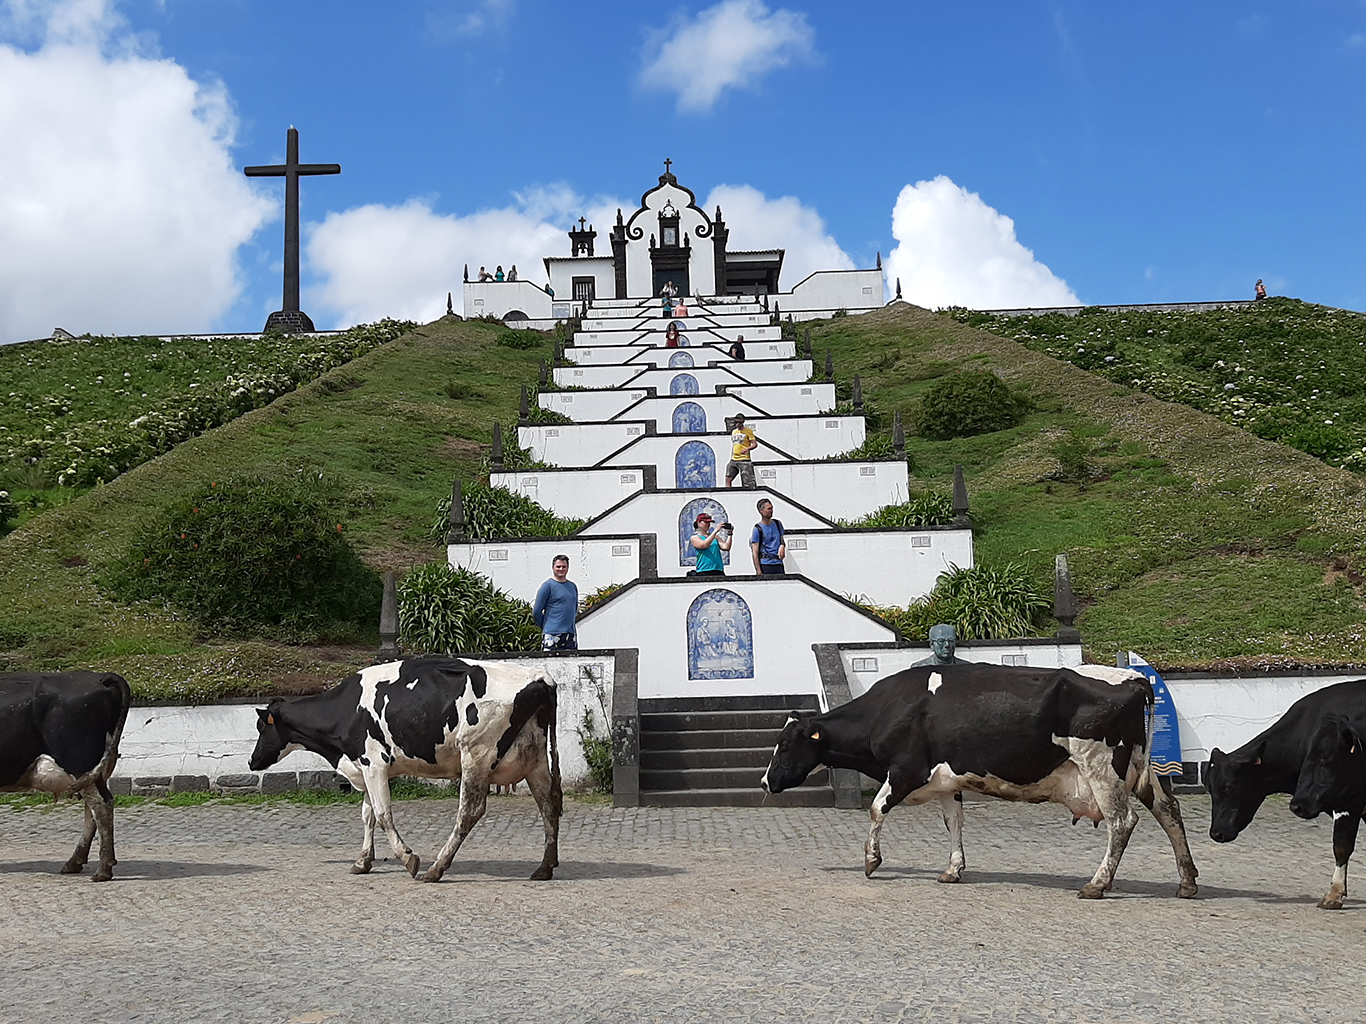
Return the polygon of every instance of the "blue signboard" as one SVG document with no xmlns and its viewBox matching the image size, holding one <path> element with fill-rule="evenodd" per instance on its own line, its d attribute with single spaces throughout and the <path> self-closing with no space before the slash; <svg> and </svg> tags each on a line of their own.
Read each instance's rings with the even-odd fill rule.
<svg viewBox="0 0 1366 1024">
<path fill-rule="evenodd" d="M 1127 652 L 1129 667 L 1148 677 L 1153 687 L 1155 698 L 1152 747 L 1150 759 L 1154 772 L 1160 775 L 1182 775 L 1182 753 L 1177 712 L 1167 687 L 1158 672 L 1141 657 L 1133 652 Z"/>
</svg>

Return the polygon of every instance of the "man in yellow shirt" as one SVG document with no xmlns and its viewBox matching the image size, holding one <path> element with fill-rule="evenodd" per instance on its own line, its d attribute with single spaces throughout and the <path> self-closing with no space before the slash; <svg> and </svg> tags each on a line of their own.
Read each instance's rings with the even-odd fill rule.
<svg viewBox="0 0 1366 1024">
<path fill-rule="evenodd" d="M 736 415 L 734 419 L 734 427 L 731 434 L 732 456 L 727 465 L 725 475 L 725 484 L 727 488 L 731 487 L 735 477 L 739 474 L 743 487 L 752 489 L 756 486 L 751 453 L 759 444 L 752 429 L 746 426 L 744 415 Z"/>
</svg>

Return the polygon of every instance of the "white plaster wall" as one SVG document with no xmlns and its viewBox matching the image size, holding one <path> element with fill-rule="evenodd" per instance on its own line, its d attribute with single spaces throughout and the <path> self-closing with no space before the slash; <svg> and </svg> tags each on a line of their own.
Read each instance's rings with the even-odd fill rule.
<svg viewBox="0 0 1366 1024">
<path fill-rule="evenodd" d="M 680 446 L 690 441 L 701 441 L 710 447 L 716 460 L 716 478 L 718 483 L 723 483 L 725 466 L 730 457 L 731 447 L 729 434 L 710 434 L 706 435 L 653 435 L 642 437 L 628 447 L 604 460 L 602 466 L 620 466 L 655 465 L 657 469 L 657 487 L 667 489 L 676 487 L 674 460 Z M 756 454 L 756 474 L 767 461 L 787 460 L 786 456 L 772 449 L 760 449 Z"/>
<path fill-rule="evenodd" d="M 524 495 L 563 518 L 590 519 L 643 487 L 644 475 L 641 467 L 613 468 L 603 469 L 580 468 L 568 471 L 523 471 L 490 474 L 490 484 Z"/>
<path fill-rule="evenodd" d="M 518 427 L 518 445 L 530 450 L 533 459 L 562 467 L 592 466 L 597 464 L 632 441 L 646 436 L 646 425 L 640 422 L 612 421 L 614 422 L 547 426 Z"/>
<path fill-rule="evenodd" d="M 549 264 L 551 285 L 559 301 L 574 301 L 572 282 L 574 277 L 594 277 L 597 296 L 613 297 L 615 293 L 615 273 L 612 258 L 610 255 L 602 256 L 552 259 Z"/>
<path fill-rule="evenodd" d="M 582 599 L 602 587 L 627 582 L 639 576 L 640 554 L 639 529 L 631 536 L 610 538 L 601 536 L 590 538 L 513 539 L 489 542 L 473 542 L 447 545 L 449 565 L 470 569 L 491 579 L 496 588 L 519 600 L 532 603 L 539 588 L 551 575 L 552 559 L 558 554 L 567 554 L 570 560 L 569 579 L 575 583 Z"/>
<path fill-rule="evenodd" d="M 813 383 L 728 385 L 725 393 L 732 395 L 772 416 L 810 415 L 833 409 L 836 404 L 834 383 Z"/>
<path fill-rule="evenodd" d="M 776 490 L 834 520 L 852 521 L 888 505 L 900 504 L 909 498 L 909 479 L 906 463 L 900 460 L 873 462 L 778 462 L 756 465 L 756 483 Z"/>
<path fill-rule="evenodd" d="M 798 283 L 790 292 L 776 296 L 782 314 L 813 311 L 832 312 L 842 308 L 852 312 L 880 308 L 884 303 L 884 287 L 882 271 L 874 270 L 817 271 Z"/>
<path fill-rule="evenodd" d="M 620 347 L 632 345 L 650 333 L 644 326 L 637 324 L 614 323 L 610 324 L 584 320 L 581 329 L 573 334 L 570 340 L 573 346 L 587 345 Z"/>
<path fill-rule="evenodd" d="M 807 531 L 795 528 L 775 504 L 775 514 L 788 530 L 785 568 L 788 573 L 800 573 L 852 600 L 886 606 L 904 606 L 929 594 L 939 576 L 956 565 L 963 569 L 974 565 L 971 530 L 909 531 L 905 530 Z"/>
<path fill-rule="evenodd" d="M 483 315 L 503 316 L 513 309 L 524 311 L 532 320 L 552 318 L 552 299 L 540 286 L 529 281 L 520 280 L 515 282 L 470 282 L 463 285 L 463 308 L 465 317 L 477 317 Z"/>
<path fill-rule="evenodd" d="M 580 365 L 625 364 L 667 366 L 670 356 L 677 350 L 661 346 L 580 346 L 568 346 L 564 351 L 565 360 Z M 752 345 L 746 341 L 747 361 L 766 360 L 791 360 L 795 358 L 795 341 L 764 342 Z M 695 362 L 732 363 L 724 346 L 689 347 Z"/>
<path fill-rule="evenodd" d="M 692 255 L 689 262 L 690 294 L 707 295 L 715 291 L 714 270 L 714 250 L 711 237 L 699 238 L 696 229 L 707 222 L 698 210 L 689 208 L 689 197 L 686 191 L 674 185 L 665 184 L 645 197 L 647 207 L 629 221 L 631 231 L 640 230 L 641 238 L 627 240 L 627 272 L 628 294 L 634 297 L 653 297 L 653 275 L 649 253 L 650 238 L 652 233 L 660 243 L 659 211 L 670 201 L 679 214 L 680 245 L 684 231 L 690 236 Z"/>
<path fill-rule="evenodd" d="M 581 617 L 578 626 L 580 646 L 598 646 L 613 638 L 629 638 L 639 649 L 639 696 L 644 697 L 823 693 L 811 644 L 890 640 L 893 631 L 799 578 L 750 579 L 660 581 L 639 583 Z M 705 591 L 718 587 L 732 590 L 748 604 L 752 619 L 755 677 L 748 679 L 690 680 L 688 674 L 686 615 L 693 600 Z"/>
<path fill-rule="evenodd" d="M 743 414 L 751 421 L 755 421 L 762 411 L 734 397 L 714 394 L 691 396 L 664 396 L 642 398 L 620 413 L 619 417 L 624 421 L 654 420 L 658 434 L 673 433 L 673 415 L 678 407 L 686 403 L 700 407 L 704 411 L 707 431 L 725 431 L 725 417 Z"/>
<path fill-rule="evenodd" d="M 791 417 L 771 417 L 751 420 L 746 424 L 753 428 L 762 447 L 754 451 L 754 459 L 758 460 L 765 447 L 773 446 L 796 460 L 821 459 L 857 448 L 865 441 L 865 421 L 863 416 L 795 416 Z"/>
<path fill-rule="evenodd" d="M 963 661 L 998 665 L 1011 664 L 1039 667 L 1074 667 L 1082 664 L 1084 660 L 1081 644 L 1063 644 L 1041 641 L 1016 642 L 1002 641 L 976 641 L 958 644 L 956 655 Z M 921 646 L 889 646 L 885 648 L 860 648 L 841 649 L 840 654 L 852 696 L 861 696 L 878 680 L 901 671 L 930 656 L 928 644 Z"/>
<path fill-rule="evenodd" d="M 831 530 L 834 526 L 813 510 L 800 508 L 784 495 L 766 489 L 751 491 L 719 487 L 714 489 L 678 490 L 636 494 L 620 506 L 607 511 L 582 529 L 575 537 L 587 537 L 628 533 L 653 533 L 657 536 L 658 574 L 663 577 L 684 575 L 692 567 L 680 565 L 679 518 L 685 507 L 697 499 L 706 498 L 715 501 L 726 510 L 727 517 L 737 528 L 731 563 L 737 573 L 744 574 L 753 572 L 748 542 L 752 527 L 759 519 L 756 504 L 762 497 L 774 502 L 775 512 L 788 530 L 797 529 L 809 531 Z"/>
<path fill-rule="evenodd" d="M 1360 674 L 1333 676 L 1224 677 L 1195 679 L 1163 678 L 1177 710 L 1183 751 L 1182 759 L 1186 761 L 1206 761 L 1215 746 L 1226 752 L 1234 750 L 1277 721 L 1296 700 L 1329 685 L 1358 678 Z"/>
<path fill-rule="evenodd" d="M 249 773 L 248 760 L 257 740 L 256 708 L 266 706 L 265 698 L 258 704 L 230 704 L 191 706 L 135 707 L 129 713 L 114 777 L 132 778 L 154 776 L 199 775 L 215 780 L 218 776 Z M 586 707 L 593 709 L 599 737 L 610 734 L 610 721 L 604 726 L 595 687 L 581 670 L 585 665 L 601 683 L 609 711 L 616 664 L 612 651 L 551 658 L 531 656 L 514 659 L 520 664 L 547 672 L 557 685 L 557 744 L 565 786 L 580 787 L 589 782 L 587 765 L 577 730 Z M 279 772 L 332 771 L 327 761 L 316 754 L 300 751 L 291 754 L 274 768 Z"/>
<path fill-rule="evenodd" d="M 629 388 L 582 391 L 560 391 L 539 393 L 537 400 L 541 408 L 551 410 L 581 422 L 602 421 L 610 420 L 647 397 L 647 392 L 644 387 L 633 386 Z M 648 415 L 644 416 L 630 415 L 631 420 L 649 419 Z"/>
</svg>

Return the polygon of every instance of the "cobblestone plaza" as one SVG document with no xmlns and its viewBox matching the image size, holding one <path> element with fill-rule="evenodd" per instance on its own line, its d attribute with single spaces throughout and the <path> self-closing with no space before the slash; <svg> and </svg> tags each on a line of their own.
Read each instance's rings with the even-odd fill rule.
<svg viewBox="0 0 1366 1024">
<path fill-rule="evenodd" d="M 961 886 L 936 885 L 949 846 L 936 808 L 899 808 L 883 830 L 884 865 L 872 880 L 861 873 L 865 813 L 831 809 L 711 808 L 614 808 L 569 801 L 562 826 L 560 870 L 549 884 L 526 881 L 540 856 L 541 832 L 529 797 L 497 797 L 441 885 L 418 885 L 394 861 L 380 861 L 368 877 L 347 874 L 361 837 L 356 805 L 142 805 L 117 812 L 119 867 L 108 885 L 55 874 L 77 838 L 78 806 L 0 811 L 4 1021 L 210 1022 L 657 1021 L 1239 1021 L 1360 1021 L 1366 903 L 1351 899 L 1342 913 L 1314 909 L 1331 875 L 1330 821 L 1300 822 L 1275 798 L 1237 843 L 1219 847 L 1208 840 L 1208 799 L 1189 795 L 1182 800 L 1202 887 L 1196 900 L 1177 900 L 1171 847 L 1145 813 L 1121 866 L 1113 896 L 1097 903 L 1075 899 L 1104 850 L 1104 830 L 1075 826 L 1059 807 L 969 802 L 965 835 L 969 869 Z M 454 800 L 399 802 L 396 821 L 413 848 L 429 859 L 451 827 Z"/>
</svg>

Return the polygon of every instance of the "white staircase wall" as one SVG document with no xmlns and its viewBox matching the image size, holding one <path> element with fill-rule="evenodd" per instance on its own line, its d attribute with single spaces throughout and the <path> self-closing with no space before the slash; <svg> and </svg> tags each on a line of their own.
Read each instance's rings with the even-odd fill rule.
<svg viewBox="0 0 1366 1024">
<path fill-rule="evenodd" d="M 939 576 L 955 567 L 969 568 L 974 564 L 971 529 L 901 530 L 809 530 L 792 528 L 785 517 L 775 512 L 788 528 L 785 567 L 787 573 L 799 573 L 854 601 L 882 606 L 903 607 L 928 595 Z"/>
<path fill-rule="evenodd" d="M 565 554 L 570 558 L 569 578 L 578 587 L 581 600 L 602 587 L 629 582 L 640 576 L 641 560 L 640 535 L 614 537 L 525 539 L 456 543 L 447 546 L 448 562 L 453 567 L 462 567 L 482 574 L 492 580 L 496 588 L 515 598 L 531 603 L 540 587 L 551 575 L 552 561 L 556 555 Z"/>
<path fill-rule="evenodd" d="M 668 366 L 671 358 L 679 349 L 666 347 L 662 345 L 606 346 L 582 345 L 567 347 L 563 355 L 568 361 L 581 365 L 618 364 L 624 363 Z M 790 360 L 796 357 L 796 342 L 792 340 L 751 343 L 745 342 L 747 361 L 773 359 Z M 724 364 L 734 362 L 728 354 L 729 343 L 698 346 L 684 346 L 697 364 L 712 362 Z"/>
</svg>

